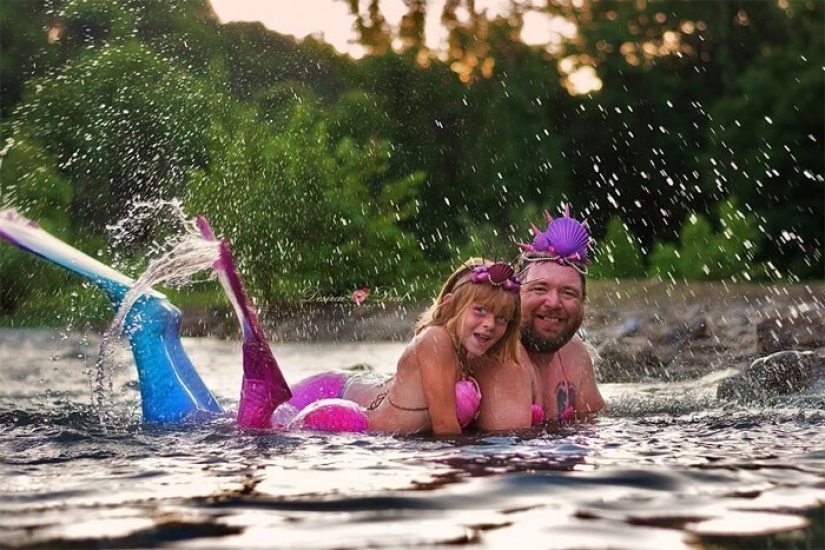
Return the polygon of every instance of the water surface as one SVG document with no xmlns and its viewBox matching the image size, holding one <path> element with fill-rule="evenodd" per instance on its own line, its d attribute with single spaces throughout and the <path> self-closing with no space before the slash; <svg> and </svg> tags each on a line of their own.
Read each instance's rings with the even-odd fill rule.
<svg viewBox="0 0 825 550">
<path fill-rule="evenodd" d="M 99 343 L 98 336 L 50 331 L 0 330 L 0 548 L 396 548 L 425 547 L 512 548 L 515 543 L 530 548 L 656 549 L 673 548 L 825 548 L 825 438 L 823 434 L 822 391 L 749 407 L 715 401 L 715 383 L 725 372 L 683 384 L 603 385 L 611 409 L 594 424 L 541 432 L 446 438 L 351 434 L 238 432 L 230 416 L 174 427 L 141 425 L 136 375 L 128 351 L 119 352 L 100 389 L 94 368 Z M 379 372 L 392 372 L 403 343 L 277 344 L 273 348 L 290 382 L 321 370 L 367 365 Z M 207 383 L 226 407 L 234 408 L 240 388 L 240 343 L 199 337 L 183 341 Z"/>
</svg>

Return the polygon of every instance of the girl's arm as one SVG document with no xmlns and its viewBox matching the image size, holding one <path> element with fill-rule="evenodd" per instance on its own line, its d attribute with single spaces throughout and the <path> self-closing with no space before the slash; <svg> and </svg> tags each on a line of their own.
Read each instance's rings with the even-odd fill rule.
<svg viewBox="0 0 825 550">
<path fill-rule="evenodd" d="M 449 334 L 440 327 L 432 327 L 422 334 L 421 341 L 417 343 L 416 359 L 421 371 L 421 378 L 423 390 L 429 412 L 433 433 L 438 434 L 461 434 L 462 430 L 459 424 L 456 413 L 455 387 L 459 370 L 458 358 L 453 341 Z"/>
</svg>

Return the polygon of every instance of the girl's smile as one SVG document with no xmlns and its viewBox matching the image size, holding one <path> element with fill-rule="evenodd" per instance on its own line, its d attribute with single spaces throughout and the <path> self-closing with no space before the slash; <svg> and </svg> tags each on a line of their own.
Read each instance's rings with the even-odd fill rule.
<svg viewBox="0 0 825 550">
<path fill-rule="evenodd" d="M 507 330 L 510 320 L 500 315 L 495 314 L 482 304 L 473 304 L 464 314 L 460 324 L 458 334 L 461 344 L 469 355 L 481 356 L 501 339 Z"/>
</svg>

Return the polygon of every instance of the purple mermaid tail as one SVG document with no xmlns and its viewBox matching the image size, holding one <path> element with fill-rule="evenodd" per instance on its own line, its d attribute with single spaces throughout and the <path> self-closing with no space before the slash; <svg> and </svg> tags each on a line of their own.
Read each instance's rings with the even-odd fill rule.
<svg viewBox="0 0 825 550">
<path fill-rule="evenodd" d="M 343 397 L 344 388 L 351 375 L 350 373 L 341 371 L 331 371 L 318 373 L 303 379 L 292 386 L 292 397 L 287 403 L 300 411 L 315 402 L 325 399 L 334 399 Z"/>
<path fill-rule="evenodd" d="M 294 429 L 329 432 L 363 432 L 368 430 L 368 421 L 364 409 L 354 402 L 343 398 L 344 388 L 352 373 L 338 371 L 316 373 L 300 381 L 292 387 L 292 398 L 277 409 L 275 415 L 275 426 L 290 430 Z"/>
<path fill-rule="evenodd" d="M 284 415 L 280 420 L 287 429 L 297 429 L 327 432 L 364 432 L 370 429 L 365 409 L 354 402 L 336 397 L 324 397 L 311 403 L 300 409 L 291 403 L 304 403 L 305 399 L 293 400 L 279 407 L 279 411 Z M 456 399 L 456 415 L 461 427 L 466 428 L 478 415 L 481 396 L 477 383 L 472 379 L 457 382 L 455 387 Z M 308 386 L 323 387 L 322 394 L 328 388 L 336 385 L 337 377 L 330 379 L 330 375 L 340 375 L 349 376 L 344 373 L 322 373 L 314 378 Z M 330 383 L 325 387 L 323 382 Z"/>
<path fill-rule="evenodd" d="M 269 429 L 273 427 L 272 414 L 278 406 L 288 400 L 292 394 L 264 335 L 256 314 L 244 290 L 227 242 L 220 239 L 219 249 L 220 253 L 219 260 L 215 262 L 214 268 L 220 282 L 232 303 L 241 325 L 243 336 L 243 379 L 237 419 L 238 426 L 242 428 Z M 198 216 L 197 222 L 202 235 L 207 240 L 218 241 L 205 218 Z"/>
</svg>

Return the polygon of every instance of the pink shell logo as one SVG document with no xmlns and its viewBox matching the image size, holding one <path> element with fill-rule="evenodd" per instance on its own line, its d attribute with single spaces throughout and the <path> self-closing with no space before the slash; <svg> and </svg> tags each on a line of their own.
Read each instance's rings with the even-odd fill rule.
<svg viewBox="0 0 825 550">
<path fill-rule="evenodd" d="M 355 305 L 361 305 L 365 300 L 368 296 L 370 292 L 368 288 L 363 288 L 357 290 L 353 292 L 352 296 L 352 300 L 357 304 Z"/>
</svg>

